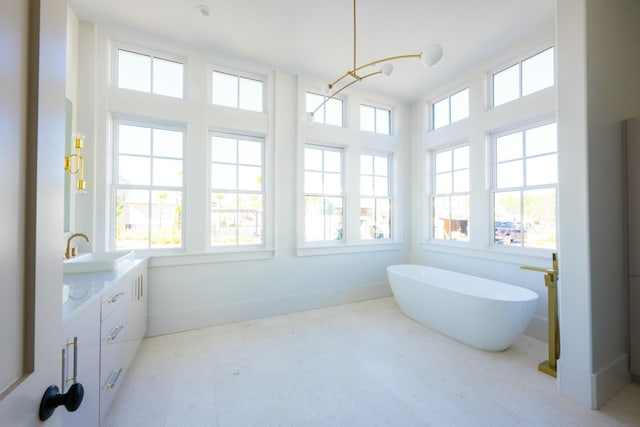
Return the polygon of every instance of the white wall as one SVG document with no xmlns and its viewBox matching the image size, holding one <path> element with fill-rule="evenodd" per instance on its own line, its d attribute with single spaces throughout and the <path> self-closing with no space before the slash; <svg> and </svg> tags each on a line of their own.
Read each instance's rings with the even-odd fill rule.
<svg viewBox="0 0 640 427">
<path fill-rule="evenodd" d="M 356 120 L 348 120 L 346 129 L 313 125 L 302 128 L 299 105 L 307 89 L 318 89 L 321 83 L 313 79 L 302 80 L 296 76 L 231 57 L 221 57 L 176 43 L 117 28 L 97 28 L 92 24 L 80 23 L 81 76 L 79 103 L 82 113 L 78 119 L 93 143 L 87 171 L 92 186 L 78 207 L 77 229 L 93 233 L 95 251 L 111 250 L 107 236 L 109 171 L 110 122 L 111 116 L 144 117 L 181 123 L 187 128 L 186 168 L 185 180 L 189 183 L 185 195 L 189 218 L 184 220 L 186 251 L 151 257 L 149 275 L 148 335 L 154 335 L 350 302 L 391 295 L 385 269 L 387 265 L 408 262 L 410 212 L 401 205 L 408 196 L 409 158 L 406 154 L 408 141 L 402 130 L 410 126 L 406 109 L 395 100 L 369 96 L 354 90 L 349 91 L 347 117 L 355 117 L 361 100 L 392 106 L 398 132 L 386 138 L 360 132 Z M 348 161 L 357 160 L 362 149 L 369 148 L 396 153 L 396 223 L 401 226 L 394 230 L 398 240 L 388 245 L 348 246 L 337 253 L 321 248 L 301 249 L 301 174 L 302 146 L 305 141 L 344 144 Z M 266 219 L 271 231 L 270 240 L 264 250 L 243 257 L 207 253 L 206 236 L 208 178 L 202 168 L 189 167 L 189 162 L 206 158 L 206 142 L 211 128 L 252 132 L 265 137 L 268 157 L 273 158 L 273 168 L 265 177 L 274 192 L 271 216 Z M 110 49 L 113 43 L 128 43 L 185 57 L 187 82 L 185 100 L 159 100 L 151 95 L 115 89 L 109 86 Z M 266 75 L 268 84 L 268 113 L 243 113 L 208 104 L 208 67 L 212 63 Z M 353 182 L 360 182 L 356 168 L 347 179 Z"/>
<path fill-rule="evenodd" d="M 547 268 L 551 268 L 551 250 L 536 251 L 492 246 L 494 236 L 491 229 L 491 218 L 489 170 L 489 139 L 491 134 L 542 120 L 551 121 L 555 120 L 556 109 L 555 86 L 495 108 L 488 108 L 488 82 L 492 71 L 504 65 L 540 51 L 555 44 L 554 32 L 551 28 L 514 45 L 496 57 L 490 58 L 459 76 L 455 76 L 448 84 L 426 94 L 413 107 L 413 117 L 420 126 L 414 129 L 412 149 L 412 182 L 422 184 L 413 186 L 412 199 L 412 242 L 411 261 L 498 280 L 528 288 L 538 293 L 539 298 L 534 318 L 526 333 L 540 340 L 547 341 L 547 295 L 543 274 L 521 270 L 520 265 L 532 265 Z M 429 241 L 424 237 L 430 234 L 424 219 L 428 217 L 430 207 L 426 202 L 424 190 L 428 184 L 425 179 L 429 172 L 426 165 L 427 150 L 467 141 L 470 148 L 470 183 L 471 209 L 469 231 L 471 238 L 469 242 L 445 242 Z M 418 129 L 429 129 L 428 122 L 430 103 L 465 87 L 470 88 L 470 113 L 469 118 L 435 130 L 422 133 Z"/>
<path fill-rule="evenodd" d="M 561 253 L 566 254 L 561 259 L 560 314 L 562 351 L 559 366 L 559 388 L 562 393 L 592 408 L 600 407 L 629 381 L 628 362 L 628 286 L 625 267 L 625 212 L 621 120 L 640 114 L 640 53 L 635 45 L 640 38 L 640 3 L 634 0 L 603 2 L 595 0 L 558 1 L 558 114 L 560 146 L 560 174 Z"/>
</svg>

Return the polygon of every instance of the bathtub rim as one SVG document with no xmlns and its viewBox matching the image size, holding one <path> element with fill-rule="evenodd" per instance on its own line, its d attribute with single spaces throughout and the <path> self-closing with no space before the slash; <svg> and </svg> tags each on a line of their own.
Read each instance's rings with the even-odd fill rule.
<svg viewBox="0 0 640 427">
<path fill-rule="evenodd" d="M 511 302 L 522 302 L 537 301 L 541 296 L 535 291 L 526 287 L 498 280 L 433 266 L 418 264 L 405 264 L 394 264 L 386 267 L 387 274 L 394 274 L 401 277 L 448 290 L 454 292 L 462 293 L 474 297 L 489 300 Z M 422 270 L 427 269 L 443 272 L 452 276 L 452 278 L 459 277 L 470 278 L 493 287 L 505 289 L 509 291 L 510 295 L 487 295 L 487 288 L 480 286 L 470 286 L 463 289 L 459 286 L 455 287 L 444 285 L 435 280 L 431 281 L 422 280 L 423 278 L 400 273 L 397 270 L 401 268 L 409 268 Z M 514 299 L 513 295 L 522 295 Z M 393 290 L 390 278 L 389 283 Z"/>
</svg>

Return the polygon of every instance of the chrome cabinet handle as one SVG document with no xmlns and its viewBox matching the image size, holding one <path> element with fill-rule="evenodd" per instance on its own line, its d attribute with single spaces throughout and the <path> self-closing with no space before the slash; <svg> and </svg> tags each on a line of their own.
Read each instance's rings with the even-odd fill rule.
<svg viewBox="0 0 640 427">
<path fill-rule="evenodd" d="M 116 339 L 119 334 L 122 330 L 123 329 L 123 325 L 121 325 L 113 329 L 110 335 L 107 336 L 106 340 L 108 341 L 112 341 Z"/>
<path fill-rule="evenodd" d="M 106 384 L 106 388 L 110 390 L 114 388 L 122 372 L 122 368 L 120 368 L 120 369 L 112 371 L 111 375 L 110 376 L 112 379 Z"/>
<path fill-rule="evenodd" d="M 124 294 L 124 292 L 118 292 L 118 293 L 111 297 L 107 302 L 110 304 L 117 302 Z"/>
</svg>

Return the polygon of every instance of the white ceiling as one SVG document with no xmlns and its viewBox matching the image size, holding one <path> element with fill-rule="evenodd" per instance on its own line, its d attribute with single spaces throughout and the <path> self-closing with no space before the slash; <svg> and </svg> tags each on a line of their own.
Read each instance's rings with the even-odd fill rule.
<svg viewBox="0 0 640 427">
<path fill-rule="evenodd" d="M 81 20 L 130 28 L 182 42 L 220 54 L 235 56 L 282 70 L 331 80 L 353 67 L 353 1 L 347 0 L 68 0 L 71 6 Z M 443 61 L 435 69 L 426 69 L 412 60 L 396 61 L 394 73 L 390 78 L 374 78 L 362 83 L 366 89 L 412 102 L 423 93 L 520 40 L 543 31 L 554 31 L 556 0 L 359 0 L 357 4 L 357 65 L 390 56 L 419 53 L 428 44 L 436 42 L 444 47 Z M 200 14 L 197 5 L 210 7 L 211 15 L 207 17 Z"/>
</svg>

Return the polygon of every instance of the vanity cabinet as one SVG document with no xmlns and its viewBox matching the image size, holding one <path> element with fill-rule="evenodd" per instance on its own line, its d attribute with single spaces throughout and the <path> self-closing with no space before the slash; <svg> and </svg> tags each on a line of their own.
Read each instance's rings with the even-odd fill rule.
<svg viewBox="0 0 640 427">
<path fill-rule="evenodd" d="M 124 376 L 146 332 L 146 265 L 139 265 L 131 270 L 106 293 L 102 297 L 102 315 L 100 333 L 100 417 L 102 419 L 108 411 Z"/>
<path fill-rule="evenodd" d="M 81 426 L 85 427 L 98 426 L 108 411 L 127 371 L 146 332 L 147 294 L 147 263 L 143 260 L 137 260 L 127 271 L 97 274 L 75 275 L 71 278 L 65 276 L 65 281 L 71 281 L 71 294 L 81 291 L 85 302 L 76 306 L 64 319 L 64 337 L 63 348 L 66 354 L 71 353 L 71 361 L 67 356 L 67 363 L 73 371 L 73 355 L 75 348 L 75 339 L 77 335 L 78 373 L 77 381 L 82 383 L 85 393 L 82 405 L 75 413 L 64 412 L 63 426 Z M 68 369 L 67 377 L 73 376 Z M 70 385 L 73 381 L 69 380 L 66 384 Z"/>
</svg>

